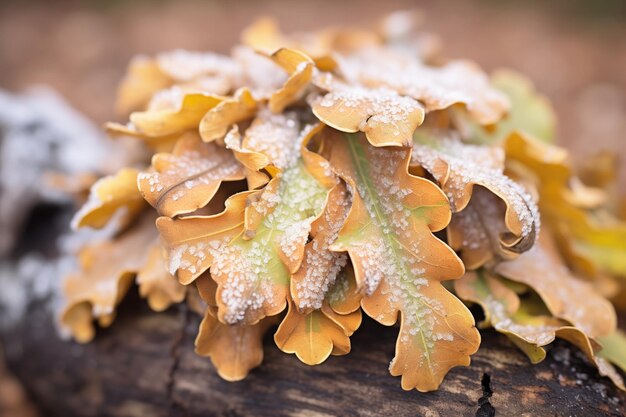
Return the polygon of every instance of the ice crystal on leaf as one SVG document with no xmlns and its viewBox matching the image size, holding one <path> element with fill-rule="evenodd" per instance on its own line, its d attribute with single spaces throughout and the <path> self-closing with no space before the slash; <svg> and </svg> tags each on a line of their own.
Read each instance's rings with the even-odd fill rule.
<svg viewBox="0 0 626 417">
<path fill-rule="evenodd" d="M 94 337 L 94 318 L 102 327 L 112 323 L 116 307 L 134 280 L 152 308 L 158 312 L 187 296 L 191 311 L 204 315 L 195 343 L 196 353 L 209 357 L 222 378 L 239 381 L 263 360 L 263 335 L 278 323 L 273 342 L 308 365 L 320 364 L 331 355 L 346 355 L 351 349 L 350 337 L 360 326 L 363 312 L 385 326 L 400 324 L 391 371 L 406 390 L 435 391 L 453 366 L 468 365 L 481 340 L 467 302 L 482 306 L 486 319 L 478 327 L 491 326 L 511 339 L 535 363 L 545 358 L 545 346 L 560 337 L 579 347 L 601 373 L 623 387 L 621 377 L 609 362 L 624 367 L 625 338 L 616 332 L 615 309 L 602 295 L 615 286 L 613 276 L 625 275 L 625 224 L 609 212 L 605 187 L 610 174 L 592 166 L 584 174 L 595 186 L 582 185 L 569 165 L 565 150 L 547 144 L 554 135 L 554 116 L 548 104 L 523 77 L 507 72 L 491 78 L 471 62 L 443 60 L 427 37 L 411 32 L 417 15 L 396 13 L 373 31 L 344 28 L 287 36 L 271 20 L 261 20 L 246 30 L 230 56 L 180 50 L 134 59 L 120 88 L 118 108 L 130 117 L 128 124 L 110 123 L 105 126 L 112 138 L 127 136 L 146 144 L 142 163 L 95 182 L 85 205 L 76 213 L 73 226 L 112 229 L 108 240 L 86 243 L 78 255 L 79 270 L 65 279 L 66 304 L 60 322 L 80 342 Z"/>
</svg>

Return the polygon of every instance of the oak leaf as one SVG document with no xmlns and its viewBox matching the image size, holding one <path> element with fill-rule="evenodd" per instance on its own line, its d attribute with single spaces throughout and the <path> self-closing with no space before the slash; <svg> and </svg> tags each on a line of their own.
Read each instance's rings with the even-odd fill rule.
<svg viewBox="0 0 626 417">
<path fill-rule="evenodd" d="M 334 83 L 332 91 L 314 100 L 311 106 L 313 112 L 322 122 L 340 131 L 349 133 L 364 132 L 370 143 L 375 146 L 407 146 L 411 144 L 413 132 L 424 121 L 424 111 L 420 103 L 411 98 L 402 96 L 390 90 L 384 89 L 371 89 Z"/>
<path fill-rule="evenodd" d="M 257 110 L 257 101 L 252 94 L 247 88 L 242 88 L 236 92 L 233 96 L 225 99 L 205 113 L 196 121 L 195 126 L 198 126 L 199 120 L 199 131 L 202 138 L 205 142 L 211 142 L 223 138 L 233 124 L 252 118 L 255 114 Z"/>
<path fill-rule="evenodd" d="M 72 228 L 77 229 L 83 227 L 89 227 L 99 229 L 108 224 L 114 216 L 121 214 L 118 220 L 120 229 L 133 219 L 146 206 L 137 187 L 138 170 L 131 168 L 124 168 L 114 175 L 104 177 L 94 183 L 91 188 L 88 200 L 74 216 L 72 220 Z"/>
<path fill-rule="evenodd" d="M 137 182 L 142 195 L 149 204 L 156 208 L 159 214 L 171 217 L 192 212 L 210 202 L 222 183 L 226 181 L 235 181 L 244 179 L 245 175 L 243 167 L 235 158 L 231 152 L 213 143 L 203 143 L 197 133 L 189 132 L 181 136 L 171 153 L 158 153 L 153 156 L 150 170 L 139 173 Z"/>
<path fill-rule="evenodd" d="M 347 251 L 354 266 L 357 283 L 367 292 L 362 301 L 363 311 L 384 325 L 395 325 L 400 312 L 401 325 L 396 347 L 396 355 L 390 366 L 391 375 L 402 375 L 402 387 L 406 390 L 416 388 L 421 391 L 429 391 L 437 388 L 451 367 L 469 364 L 469 356 L 478 349 L 480 337 L 474 325 L 474 319 L 463 303 L 445 289 L 439 281 L 461 277 L 464 271 L 463 265 L 451 249 L 433 235 L 433 231 L 441 230 L 448 224 L 451 214 L 447 199 L 433 183 L 407 173 L 412 152 L 410 148 L 375 148 L 359 135 L 332 137 L 325 145 L 329 147 L 331 165 L 347 183 L 352 193 L 352 207 L 335 243 L 331 246 L 332 250 Z"/>
<path fill-rule="evenodd" d="M 512 170 L 522 168 L 533 173 L 539 195 L 539 204 L 543 220 L 550 226 L 561 249 L 567 255 L 569 263 L 577 270 L 593 278 L 602 272 L 624 277 L 626 273 L 626 223 L 609 214 L 599 215 L 587 206 L 588 201 L 597 199 L 595 191 L 580 186 L 573 174 L 567 154 L 564 149 L 544 144 L 532 138 L 513 133 L 504 143 L 507 156 L 507 163 Z"/>
<path fill-rule="evenodd" d="M 591 284 L 573 276 L 561 260 L 556 247 L 548 231 L 544 230 L 540 235 L 536 245 L 531 249 L 514 260 L 500 263 L 495 268 L 495 272 L 508 279 L 525 284 L 537 292 L 553 315 L 559 318 L 566 320 L 582 330 L 587 335 L 594 338 L 608 335 L 614 332 L 616 327 L 616 316 L 615 311 L 611 303 L 596 292 Z"/>
<path fill-rule="evenodd" d="M 68 329 L 76 340 L 83 343 L 90 341 L 94 336 L 95 330 L 92 322 L 95 318 L 103 328 L 110 325 L 114 317 L 115 309 L 130 287 L 137 271 L 141 269 L 146 260 L 146 248 L 152 245 L 157 235 L 153 223 L 155 219 L 151 216 L 146 216 L 139 224 L 129 229 L 117 238 L 88 245 L 81 249 L 78 256 L 80 271 L 73 273 L 66 277 L 63 283 L 63 290 L 66 300 L 60 319 L 62 326 Z"/>
<path fill-rule="evenodd" d="M 414 137 L 412 164 L 421 166 L 435 178 L 450 200 L 453 212 L 453 220 L 448 231 L 451 246 L 456 250 L 460 250 L 467 269 L 475 269 L 495 257 L 509 259 L 529 249 L 534 244 L 540 225 L 540 218 L 537 206 L 532 197 L 525 188 L 504 174 L 504 152 L 499 148 L 464 144 L 453 135 L 419 128 Z M 504 209 L 498 199 L 504 204 Z"/>
</svg>

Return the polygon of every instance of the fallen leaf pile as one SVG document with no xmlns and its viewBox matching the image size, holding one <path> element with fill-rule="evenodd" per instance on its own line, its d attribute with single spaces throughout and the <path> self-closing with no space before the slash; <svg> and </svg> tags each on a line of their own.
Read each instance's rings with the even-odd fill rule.
<svg viewBox="0 0 626 417">
<path fill-rule="evenodd" d="M 626 224 L 613 211 L 605 172 L 598 166 L 586 169 L 587 184 L 577 177 L 565 150 L 552 145 L 556 123 L 550 105 L 523 76 L 502 70 L 490 77 L 472 62 L 443 59 L 428 37 L 384 23 L 376 31 L 338 28 L 287 37 L 269 20 L 261 20 L 245 31 L 242 42 L 229 56 L 178 50 L 133 60 L 120 88 L 118 108 L 129 115 L 128 124 L 110 123 L 105 127 L 112 137 L 132 137 L 146 145 L 146 165 L 124 169 L 95 183 L 87 201 L 74 218 L 73 226 L 110 229 L 109 239 L 86 244 L 78 254 L 79 270 L 64 281 L 66 304 L 59 321 L 78 341 L 86 342 L 94 338 L 94 321 L 105 327 L 113 322 L 116 308 L 134 282 L 153 310 L 160 311 L 189 297 L 204 316 L 196 340 L 196 353 L 210 357 L 219 374 L 227 380 L 240 380 L 263 361 L 263 334 L 272 329 L 277 347 L 310 365 L 322 364 L 330 355 L 346 355 L 364 314 L 386 326 L 399 325 L 395 355 L 389 368 L 405 390 L 435 391 L 451 368 L 468 364 L 482 341 L 471 310 L 480 317 L 479 328 L 490 327 L 505 335 L 535 363 L 546 357 L 546 346 L 558 337 L 577 345 L 602 373 L 624 388 L 620 374 L 609 362 L 625 369 L 626 342 L 616 328 L 616 313 L 609 299 L 622 291 L 626 269 Z M 396 15 L 406 25 L 410 15 Z"/>
</svg>

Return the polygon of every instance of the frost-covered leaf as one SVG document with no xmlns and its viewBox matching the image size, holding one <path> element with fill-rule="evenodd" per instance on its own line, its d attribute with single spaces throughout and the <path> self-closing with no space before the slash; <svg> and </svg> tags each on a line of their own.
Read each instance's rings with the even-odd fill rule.
<svg viewBox="0 0 626 417">
<path fill-rule="evenodd" d="M 510 109 L 506 116 L 494 125 L 487 128 L 483 127 L 460 114 L 456 113 L 459 131 L 471 141 L 484 144 L 491 144 L 500 142 L 514 132 L 518 132 L 551 144 L 555 140 L 556 120 L 555 113 L 547 98 L 537 93 L 531 81 L 523 75 L 511 70 L 498 70 L 491 76 L 491 85 L 507 96 L 511 104 Z"/>
<path fill-rule="evenodd" d="M 349 81 L 359 83 L 369 88 L 384 88 L 392 90 L 403 96 L 410 97 L 423 103 L 427 112 L 445 109 L 457 104 L 463 104 L 474 120 L 481 124 L 492 124 L 500 120 L 509 109 L 509 101 L 504 94 L 490 86 L 488 77 L 477 65 L 467 61 L 452 61 L 440 67 L 426 66 L 417 59 L 408 59 L 404 56 L 398 59 L 380 60 L 378 55 L 356 54 L 341 61 L 342 72 Z"/>
<path fill-rule="evenodd" d="M 269 56 L 272 60 L 286 71 L 290 76 L 282 87 L 271 95 L 269 101 L 269 107 L 272 112 L 276 113 L 280 113 L 288 106 L 300 99 L 303 95 L 313 76 L 315 65 L 312 59 L 301 52 L 291 49 L 285 48 L 281 48 Z"/>
<path fill-rule="evenodd" d="M 139 288 L 139 293 L 142 298 L 146 298 L 148 303 L 152 310 L 157 311 L 163 311 L 173 304 L 182 302 L 186 294 L 186 287 L 180 284 L 173 275 L 168 272 L 164 252 L 158 239 L 153 245 L 149 247 L 146 262 L 137 272 L 136 282 Z"/>
<path fill-rule="evenodd" d="M 138 56 L 131 61 L 126 75 L 119 86 L 117 94 L 116 109 L 118 113 L 126 115 L 131 112 L 143 109 L 147 104 L 154 93 L 160 90 L 168 87 L 173 83 L 172 79 L 162 72 L 157 63 L 153 60 L 144 56 Z"/>
<path fill-rule="evenodd" d="M 118 90 L 118 98 L 116 106 L 118 112 L 124 115 L 132 111 L 143 110 L 156 93 L 173 85 L 186 90 L 221 95 L 227 94 L 242 83 L 242 69 L 240 64 L 230 57 L 213 53 L 201 52 L 195 52 L 179 49 L 160 53 L 153 58 L 144 56 L 135 57 L 130 63 L 127 73 Z"/>
<path fill-rule="evenodd" d="M 284 171 L 280 177 L 272 180 L 247 209 L 246 218 L 257 217 L 243 234 L 219 248 L 211 268 L 211 274 L 219 286 L 217 295 L 219 319 L 227 324 L 240 322 L 252 324 L 264 317 L 277 314 L 285 308 L 289 287 L 290 274 L 297 270 L 300 265 L 312 222 L 322 211 L 327 191 L 307 170 L 302 162 L 298 161 L 295 165 Z"/>
<path fill-rule="evenodd" d="M 219 96 L 201 93 L 185 93 L 179 90 L 175 89 L 161 94 L 168 93 L 168 97 L 161 100 L 163 104 L 154 106 L 143 112 L 135 112 L 130 115 L 130 121 L 137 130 L 146 136 L 161 137 L 197 128 L 199 123 L 208 111 L 214 108 L 225 99 Z"/>
<path fill-rule="evenodd" d="M 288 112 L 281 114 L 273 114 L 267 108 L 263 108 L 257 114 L 255 118 L 246 130 L 241 144 L 241 148 L 246 151 L 264 155 L 267 157 L 269 163 L 280 170 L 284 170 L 288 167 L 294 164 L 300 155 L 299 151 L 302 143 L 301 136 L 301 126 L 296 113 Z M 302 132 L 305 136 L 312 132 L 311 130 Z M 271 172 L 276 175 L 276 170 Z"/>
<path fill-rule="evenodd" d="M 307 168 L 307 164 L 320 164 L 303 150 L 302 157 L 271 181 L 263 190 L 235 195 L 226 201 L 226 209 L 221 215 L 207 217 L 197 216 L 174 220 L 161 217 L 156 223 L 169 249 L 170 272 L 176 272 L 183 283 L 189 283 L 210 266 L 213 279 L 219 284 L 217 296 L 219 321 L 231 324 L 237 323 L 254 324 L 264 317 L 277 314 L 285 308 L 289 287 L 289 277 L 300 265 L 312 222 L 322 211 L 328 190 L 314 175 L 318 171 L 324 171 L 321 167 Z"/>
<path fill-rule="evenodd" d="M 563 263 L 551 238 L 548 231 L 543 231 L 534 247 L 514 260 L 500 263 L 495 267 L 495 271 L 504 277 L 527 285 L 538 293 L 551 313 L 556 317 L 566 320 L 582 330 L 590 337 L 601 337 L 613 333 L 616 327 L 616 316 L 615 311 L 611 303 L 596 292 L 592 285 L 573 276 Z"/>
<path fill-rule="evenodd" d="M 253 192 L 244 192 L 233 195 L 226 200 L 224 212 L 210 216 L 191 216 L 179 219 L 173 219 L 166 217 L 161 217 L 157 219 L 156 225 L 164 241 L 165 246 L 168 251 L 168 269 L 171 273 L 176 275 L 181 283 L 187 285 L 192 282 L 210 267 L 216 252 L 221 246 L 243 231 L 244 215 L 247 199 Z"/>
<path fill-rule="evenodd" d="M 159 214 L 171 217 L 192 212 L 199 208 L 203 207 L 212 199 L 222 182 L 240 180 L 245 178 L 243 166 L 237 161 L 231 152 L 213 143 L 204 143 L 196 132 L 188 132 L 180 138 L 171 153 L 161 153 L 153 155 L 151 168 L 147 171 L 140 173 L 138 177 L 138 185 L 142 195 L 149 204 L 156 208 Z"/>
<path fill-rule="evenodd" d="M 78 259 L 80 270 L 67 276 L 63 283 L 63 292 L 65 296 L 65 303 L 60 319 L 62 327 L 67 328 L 76 340 L 83 343 L 89 341 L 94 337 L 95 331 L 92 321 L 96 319 L 102 327 L 109 326 L 114 317 L 114 310 L 126 293 L 132 283 L 136 273 L 146 262 L 146 248 L 152 246 L 157 236 L 153 216 L 147 216 L 142 219 L 141 223 L 133 227 L 117 238 L 85 246 L 80 251 Z"/>
<path fill-rule="evenodd" d="M 252 118 L 257 110 L 257 102 L 250 91 L 246 88 L 242 88 L 235 93 L 233 97 L 226 98 L 217 105 L 212 108 L 198 119 L 199 122 L 199 131 L 202 138 L 205 142 L 211 142 L 223 138 L 233 124 Z M 198 126 L 197 121 L 194 126 Z"/>
<path fill-rule="evenodd" d="M 337 240 L 330 249 L 348 252 L 354 266 L 358 285 L 367 291 L 361 305 L 366 313 L 382 324 L 393 325 L 401 314 L 401 326 L 396 347 L 396 356 L 389 367 L 393 376 L 402 375 L 402 387 L 406 390 L 416 388 L 421 391 L 429 391 L 437 388 L 451 367 L 469 364 L 469 356 L 478 349 L 480 337 L 474 325 L 474 319 L 463 303 L 445 289 L 439 281 L 460 277 L 464 271 L 463 265 L 451 249 L 433 235 L 433 231 L 441 230 L 449 222 L 451 213 L 448 202 L 442 192 L 430 181 L 408 174 L 411 148 L 375 148 L 359 135 L 329 137 L 325 145 L 330 147 L 331 164 L 337 172 L 349 185 L 352 193 L 352 207 Z"/>
<path fill-rule="evenodd" d="M 455 282 L 455 292 L 463 300 L 480 304 L 485 314 L 485 326 L 492 326 L 499 332 L 504 334 L 528 356 L 532 363 L 542 362 L 546 355 L 545 346 L 552 342 L 559 334 L 562 329 L 569 328 L 565 331 L 576 331 L 565 321 L 551 316 L 540 301 L 532 299 L 521 302 L 517 294 L 496 277 L 485 271 L 480 270 L 475 272 L 469 272 L 462 278 Z"/>
<path fill-rule="evenodd" d="M 360 301 L 363 295 L 356 289 L 356 282 L 350 267 L 335 278 L 326 290 L 320 307 L 315 309 L 308 308 L 300 309 L 293 301 L 289 301 L 289 308 L 287 314 L 280 325 L 274 337 L 277 346 L 286 353 L 294 353 L 303 362 L 310 365 L 315 365 L 321 363 L 330 355 L 344 355 L 349 353 L 351 347 L 349 337 L 357 330 L 361 323 Z"/>
<path fill-rule="evenodd" d="M 321 121 L 330 126 L 343 132 L 353 133 L 361 131 L 365 133 L 370 143 L 375 146 L 383 146 L 396 145 L 409 146 L 412 142 L 412 136 L 415 129 L 424 121 L 424 111 L 420 103 L 413 99 L 399 95 L 388 89 L 369 89 L 361 87 L 333 83 L 332 91 L 312 102 L 312 111 Z"/>
<path fill-rule="evenodd" d="M 138 170 L 131 168 L 121 169 L 117 174 L 101 178 L 93 184 L 87 201 L 75 215 L 72 220 L 72 227 L 75 229 L 83 227 L 102 228 L 119 212 L 121 216 L 117 219 L 122 226 L 129 222 L 146 206 L 137 187 Z"/>
<path fill-rule="evenodd" d="M 141 141 L 147 145 L 149 149 L 153 150 L 156 152 L 171 152 L 181 134 L 180 132 L 176 132 L 160 136 L 151 136 L 144 133 L 139 130 L 131 123 L 123 124 L 113 122 L 105 123 L 104 128 L 109 137 L 114 139 L 123 138 L 131 138 Z"/>
<path fill-rule="evenodd" d="M 539 204 L 544 222 L 550 226 L 569 262 L 575 269 L 593 277 L 600 271 L 618 276 L 626 276 L 626 223 L 604 212 L 600 217 L 582 203 L 591 199 L 593 194 L 583 189 L 583 195 L 576 195 L 581 192 L 580 187 L 573 187 L 577 182 L 570 166 L 566 151 L 560 148 L 544 144 L 529 137 L 513 133 L 505 142 L 507 162 L 513 170 L 520 166 L 525 170 L 530 170 L 533 174 L 539 194 Z"/>
<path fill-rule="evenodd" d="M 521 185 L 504 175 L 504 152 L 499 148 L 464 144 L 453 136 L 428 130 L 418 130 L 414 136 L 414 145 L 411 164 L 422 166 L 436 179 L 450 200 L 454 215 L 449 231 L 450 245 L 456 250 L 460 250 L 467 268 L 475 269 L 494 257 L 510 258 L 529 249 L 534 243 L 541 224 L 538 209 L 531 195 Z M 498 200 L 504 202 L 505 208 Z"/>
<path fill-rule="evenodd" d="M 328 194 L 327 200 L 323 214 L 312 222 L 310 232 L 314 239 L 305 245 L 301 266 L 291 278 L 291 294 L 295 305 L 299 311 L 308 311 L 322 308 L 322 304 L 329 290 L 333 286 L 338 275 L 347 262 L 347 257 L 345 253 L 331 251 L 330 246 L 334 243 L 347 216 L 350 205 L 350 200 L 345 184 L 341 181 Z"/>
</svg>

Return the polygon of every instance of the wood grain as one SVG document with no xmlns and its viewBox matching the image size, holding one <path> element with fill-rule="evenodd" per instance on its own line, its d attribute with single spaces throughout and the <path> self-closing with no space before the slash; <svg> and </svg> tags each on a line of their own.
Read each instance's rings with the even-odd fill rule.
<svg viewBox="0 0 626 417">
<path fill-rule="evenodd" d="M 92 344 L 80 345 L 59 339 L 46 311 L 36 305 L 30 309 L 21 326 L 1 335 L 10 369 L 17 375 L 45 416 L 152 416 L 296 417 L 346 416 L 569 416 L 626 415 L 626 395 L 615 389 L 607 379 L 601 378 L 583 357 L 565 343 L 556 343 L 544 363 L 534 366 L 502 336 L 489 331 L 483 332 L 483 342 L 470 367 L 453 369 L 439 391 L 425 394 L 402 391 L 398 379 L 388 375 L 387 367 L 393 353 L 397 329 L 383 327 L 368 319 L 353 338 L 353 351 L 346 357 L 333 357 L 318 367 L 303 366 L 294 356 L 282 353 L 274 346 L 270 336 L 265 339 L 266 351 L 263 365 L 242 382 L 232 383 L 221 380 L 216 374 L 209 360 L 193 353 L 193 342 L 200 318 L 184 305 L 161 314 L 151 313 L 134 295 L 122 305 L 119 317 L 110 329 L 101 330 Z"/>
</svg>

